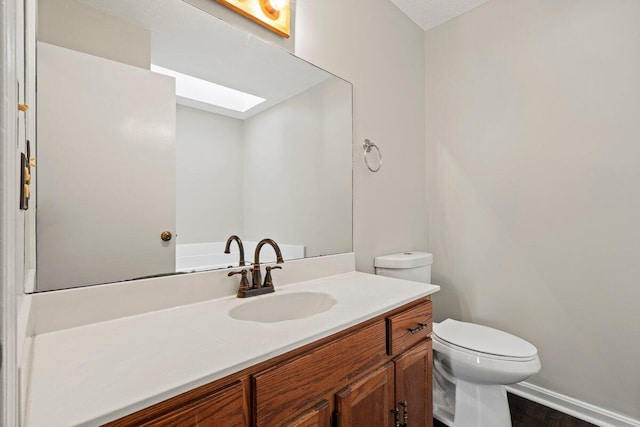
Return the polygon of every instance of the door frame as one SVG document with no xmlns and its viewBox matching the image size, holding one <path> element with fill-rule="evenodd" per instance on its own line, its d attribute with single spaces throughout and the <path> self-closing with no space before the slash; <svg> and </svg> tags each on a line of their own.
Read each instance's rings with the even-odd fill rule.
<svg viewBox="0 0 640 427">
<path fill-rule="evenodd" d="M 0 315 L 0 348 L 2 355 L 0 370 L 1 387 L 0 396 L 0 424 L 10 426 L 19 424 L 17 344 L 17 316 L 18 294 L 24 292 L 18 288 L 22 285 L 22 278 L 17 277 L 19 258 L 15 250 L 19 234 L 24 231 L 18 228 L 18 196 L 17 191 L 18 179 L 17 175 L 16 148 L 18 109 L 17 111 L 16 68 L 17 0 L 8 0 L 0 4 L 0 67 L 3 71 L 0 80 Z"/>
</svg>

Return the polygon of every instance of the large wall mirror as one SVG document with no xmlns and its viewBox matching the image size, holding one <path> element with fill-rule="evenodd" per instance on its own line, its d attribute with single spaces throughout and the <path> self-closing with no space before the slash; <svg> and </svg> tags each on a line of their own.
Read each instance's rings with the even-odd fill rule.
<svg viewBox="0 0 640 427">
<path fill-rule="evenodd" d="M 286 260 L 352 251 L 352 84 L 226 23 L 182 0 L 40 0 L 38 6 L 37 61 L 37 131 L 36 292 L 236 266 L 239 260 L 235 244 L 230 255 L 222 253 L 227 239 L 232 233 L 242 237 L 249 262 L 256 242 L 268 236 L 279 243 Z M 274 253 L 265 247 L 262 258 L 267 262 Z M 161 239 L 164 231 L 171 232 L 171 240 Z"/>
</svg>

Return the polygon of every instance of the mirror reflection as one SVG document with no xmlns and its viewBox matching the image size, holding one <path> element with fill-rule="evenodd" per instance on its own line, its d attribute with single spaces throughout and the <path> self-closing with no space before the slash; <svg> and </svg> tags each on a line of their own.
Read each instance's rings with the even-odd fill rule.
<svg viewBox="0 0 640 427">
<path fill-rule="evenodd" d="M 181 0 L 40 0 L 38 7 L 37 82 L 37 256 L 36 291 L 42 291 L 113 282 L 152 276 L 238 266 L 239 257 L 235 243 L 230 254 L 223 254 L 226 239 L 233 234 L 241 236 L 249 260 L 256 243 L 266 236 L 276 239 L 286 260 L 352 251 L 351 143 L 352 139 L 351 84 L 294 56 L 229 25 Z M 268 262 L 275 255 L 264 249 L 261 259 Z"/>
</svg>

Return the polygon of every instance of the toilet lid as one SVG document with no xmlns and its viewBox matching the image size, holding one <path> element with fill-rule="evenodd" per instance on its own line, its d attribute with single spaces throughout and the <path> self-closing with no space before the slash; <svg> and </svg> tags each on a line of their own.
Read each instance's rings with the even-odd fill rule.
<svg viewBox="0 0 640 427">
<path fill-rule="evenodd" d="M 433 323 L 433 333 L 439 338 L 454 345 L 474 351 L 493 355 L 518 358 L 529 358 L 537 355 L 537 348 L 530 343 L 520 338 L 500 330 L 476 324 L 448 319 L 437 324 Z"/>
</svg>

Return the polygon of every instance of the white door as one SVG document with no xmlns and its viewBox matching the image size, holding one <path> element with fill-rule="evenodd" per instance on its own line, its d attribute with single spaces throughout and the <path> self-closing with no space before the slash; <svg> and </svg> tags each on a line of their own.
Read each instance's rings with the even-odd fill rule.
<svg viewBox="0 0 640 427">
<path fill-rule="evenodd" d="M 164 230 L 175 233 L 176 148 L 175 143 L 175 80 L 140 68 L 44 43 L 37 43 L 37 145 L 38 169 L 37 229 L 37 289 L 41 291 L 117 281 L 175 272 L 175 239 L 165 242 L 160 238 Z"/>
</svg>

